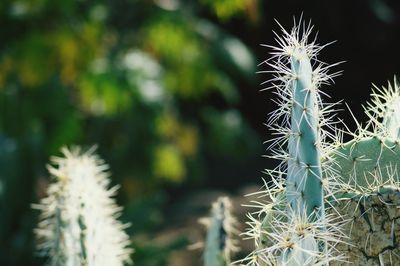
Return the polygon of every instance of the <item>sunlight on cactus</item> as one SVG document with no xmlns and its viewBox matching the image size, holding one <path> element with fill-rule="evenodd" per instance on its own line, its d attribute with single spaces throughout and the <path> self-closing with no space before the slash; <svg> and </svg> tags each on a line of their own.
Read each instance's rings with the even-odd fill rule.
<svg viewBox="0 0 400 266">
<path fill-rule="evenodd" d="M 52 164 L 48 168 L 55 181 L 48 187 L 47 197 L 43 198 L 39 204 L 32 206 L 41 211 L 39 226 L 35 231 L 39 242 L 39 249 L 41 254 L 49 257 L 49 265 L 64 265 L 113 266 L 131 264 L 130 256 L 132 251 L 129 247 L 130 243 L 128 235 L 123 230 L 128 226 L 117 220 L 121 213 L 121 209 L 114 200 L 118 187 L 110 187 L 109 173 L 107 172 L 108 166 L 94 154 L 94 148 L 83 153 L 79 148 L 68 149 L 63 147 L 62 152 L 64 157 L 52 157 Z"/>
</svg>

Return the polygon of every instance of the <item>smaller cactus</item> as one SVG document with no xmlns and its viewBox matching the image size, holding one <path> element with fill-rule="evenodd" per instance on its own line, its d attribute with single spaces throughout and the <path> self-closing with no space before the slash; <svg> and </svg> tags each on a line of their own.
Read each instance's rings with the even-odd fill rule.
<svg viewBox="0 0 400 266">
<path fill-rule="evenodd" d="M 212 205 L 211 216 L 200 220 L 207 228 L 207 235 L 204 253 L 204 266 L 223 266 L 230 265 L 232 252 L 237 251 L 238 249 L 233 238 L 239 232 L 235 228 L 237 221 L 232 215 L 232 205 L 228 197 L 219 197 Z"/>
<path fill-rule="evenodd" d="M 332 214 L 336 213 L 350 221 L 342 228 L 348 236 L 350 245 L 338 245 L 337 249 L 347 253 L 349 262 L 359 265 L 399 265 L 400 261 L 399 255 L 400 245 L 399 235 L 400 213 L 400 183 L 398 173 L 400 158 L 400 141 L 399 137 L 400 119 L 400 91 L 395 81 L 393 88 L 390 83 L 388 88 L 376 89 L 372 94 L 372 100 L 365 109 L 370 119 L 365 128 L 360 128 L 359 133 L 354 135 L 354 139 L 338 147 L 329 158 L 332 159 L 332 172 L 336 172 L 339 181 L 343 183 L 332 199 L 328 199 L 328 203 L 333 206 Z M 331 265 L 346 265 L 348 264 L 336 262 Z"/>
<path fill-rule="evenodd" d="M 41 210 L 40 221 L 35 232 L 40 243 L 38 247 L 42 254 L 49 256 L 49 265 L 60 265 L 77 266 L 81 265 L 96 266 L 116 266 L 131 263 L 130 255 L 132 251 L 129 247 L 129 236 L 124 231 L 125 225 L 117 220 L 121 212 L 121 208 L 117 206 L 114 199 L 118 187 L 109 188 L 110 182 L 107 171 L 108 166 L 93 153 L 93 149 L 83 153 L 77 148 L 72 149 L 62 148 L 63 158 L 53 157 L 52 164 L 48 168 L 53 177 L 54 181 L 48 188 L 47 197 L 42 199 L 40 203 L 32 207 Z"/>
<path fill-rule="evenodd" d="M 365 109 L 366 114 L 370 117 L 370 120 L 365 128 L 360 128 L 358 134 L 354 134 L 354 139 L 346 143 L 337 145 L 336 149 L 332 151 L 328 159 L 332 163 L 331 167 L 338 176 L 338 179 L 351 187 L 365 191 L 370 187 L 375 189 L 377 185 L 384 185 L 391 177 L 393 168 L 395 168 L 400 160 L 400 91 L 395 78 L 393 87 L 389 82 L 388 88 L 379 89 L 374 85 L 374 90 L 371 95 L 372 99 L 367 105 Z"/>
<path fill-rule="evenodd" d="M 386 136 L 392 139 L 400 139 L 400 88 L 395 76 L 394 80 L 393 85 L 389 82 L 387 87 L 379 88 L 374 85 L 374 90 L 371 95 L 372 99 L 367 105 L 366 109 L 366 113 L 370 118 L 370 123 L 372 126 L 375 134 L 381 136 Z"/>
</svg>

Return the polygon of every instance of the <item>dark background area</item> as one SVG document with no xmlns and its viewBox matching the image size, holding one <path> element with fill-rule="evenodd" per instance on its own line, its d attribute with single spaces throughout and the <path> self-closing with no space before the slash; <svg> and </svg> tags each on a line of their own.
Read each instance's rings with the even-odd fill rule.
<svg viewBox="0 0 400 266">
<path fill-rule="evenodd" d="M 311 20 L 318 32 L 318 42 L 322 44 L 338 40 L 320 53 L 319 60 L 329 63 L 347 61 L 333 69 L 344 73 L 335 79 L 335 83 L 322 89 L 332 97 L 326 101 L 335 102 L 344 99 L 360 122 L 366 121 L 362 106 L 369 98 L 372 83 L 383 87 L 398 74 L 400 21 L 399 1 L 377 0 L 332 1 L 192 0 L 69 1 L 31 0 L 5 1 L 0 4 L 0 265 L 42 265 L 46 259 L 35 256 L 34 229 L 38 213 L 29 206 L 44 196 L 46 188 L 51 179 L 45 167 L 51 155 L 58 155 L 63 145 L 80 145 L 86 148 L 98 143 L 98 154 L 110 164 L 114 184 L 122 185 L 117 200 L 124 208 L 122 221 L 133 223 L 128 232 L 132 237 L 135 265 L 174 265 L 172 255 L 192 242 L 191 236 L 172 233 L 160 241 L 160 235 L 197 222 L 197 218 L 207 214 L 209 204 L 220 192 L 240 196 L 248 185 L 261 186 L 262 169 L 273 167 L 275 163 L 261 156 L 267 152 L 262 142 L 271 138 L 265 125 L 269 112 L 276 107 L 271 100 L 271 91 L 260 92 L 260 83 L 269 75 L 254 73 L 267 67 L 256 65 L 268 58 L 269 49 L 259 44 L 275 44 L 273 31 L 280 31 L 275 19 L 287 29 L 293 26 L 293 16 Z M 355 124 L 346 107 L 338 114 L 352 130 Z M 200 256 L 193 264 L 201 262 Z"/>
</svg>

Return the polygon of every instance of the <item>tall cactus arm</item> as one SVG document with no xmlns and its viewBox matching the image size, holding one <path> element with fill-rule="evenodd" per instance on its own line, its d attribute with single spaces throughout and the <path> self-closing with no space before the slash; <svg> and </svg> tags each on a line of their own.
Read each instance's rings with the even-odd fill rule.
<svg viewBox="0 0 400 266">
<path fill-rule="evenodd" d="M 292 74 L 291 87 L 292 100 L 291 105 L 291 121 L 290 136 L 288 145 L 289 155 L 287 178 L 287 187 L 286 191 L 288 201 L 292 209 L 302 212 L 305 208 L 308 216 L 318 210 L 320 216 L 324 212 L 323 201 L 322 177 L 321 162 L 321 154 L 319 142 L 319 115 L 318 111 L 317 90 L 313 81 L 313 72 L 309 55 L 307 52 L 307 48 L 304 44 L 300 43 L 292 48 L 293 50 L 290 54 L 290 62 Z"/>
<path fill-rule="evenodd" d="M 317 44 L 309 38 L 312 30 L 312 26 L 299 23 L 289 33 L 282 28 L 282 37 L 276 33 L 278 47 L 267 46 L 273 49 L 272 58 L 265 61 L 272 68 L 274 77 L 265 84 L 272 84 L 265 89 L 273 88 L 278 98 L 278 109 L 272 112 L 268 124 L 277 136 L 270 141 L 271 158 L 281 160 L 281 164 L 276 169 L 272 170 L 272 183 L 281 184 L 281 177 L 286 177 L 284 190 L 267 188 L 266 193 L 270 198 L 277 200 L 269 204 L 259 204 L 260 210 L 254 213 L 261 222 L 255 222 L 255 217 L 251 217 L 250 228 L 247 235 L 255 237 L 256 250 L 247 257 L 247 262 L 263 265 L 326 265 L 331 261 L 339 258 L 332 248 L 332 244 L 340 237 L 335 231 L 338 224 L 325 215 L 324 196 L 324 190 L 328 187 L 324 178 L 323 158 L 328 154 L 328 146 L 325 138 L 334 137 L 324 130 L 335 123 L 327 123 L 331 118 L 332 105 L 322 103 L 319 88 L 322 83 L 327 83 L 336 74 L 328 75 L 327 71 L 332 66 L 320 62 L 316 57 L 323 47 Z M 278 196 L 270 191 L 283 191 L 283 196 Z"/>
<path fill-rule="evenodd" d="M 278 104 L 278 109 L 271 114 L 268 124 L 278 137 L 270 141 L 269 149 L 273 152 L 271 157 L 282 161 L 279 169 L 287 175 L 286 187 L 287 199 L 292 209 L 301 213 L 305 210 L 307 215 L 320 216 L 324 213 L 323 196 L 323 169 L 321 163 L 327 152 L 326 138 L 331 136 L 324 128 L 332 126 L 330 113 L 334 110 L 333 105 L 322 103 L 319 87 L 322 83 L 327 83 L 339 73 L 327 74 L 329 68 L 335 65 L 328 65 L 319 61 L 316 57 L 323 47 L 315 43 L 310 37 L 313 26 L 300 23 L 289 32 L 282 28 L 283 37 L 276 34 L 279 47 L 268 46 L 273 48 L 272 58 L 266 61 L 273 69 L 274 76 L 270 81 L 270 88 L 274 88 L 279 97 Z"/>
<path fill-rule="evenodd" d="M 210 217 L 204 218 L 200 220 L 207 228 L 207 234 L 204 252 L 204 266 L 228 266 L 231 262 L 231 254 L 238 249 L 235 245 L 234 235 L 238 233 L 235 228 L 236 220 L 232 215 L 232 204 L 228 197 L 219 197 L 212 205 L 211 213 Z"/>
</svg>

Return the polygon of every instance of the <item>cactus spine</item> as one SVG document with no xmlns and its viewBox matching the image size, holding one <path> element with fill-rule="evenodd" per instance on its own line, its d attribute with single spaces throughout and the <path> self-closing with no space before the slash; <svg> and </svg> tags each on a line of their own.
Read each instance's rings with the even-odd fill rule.
<svg viewBox="0 0 400 266">
<path fill-rule="evenodd" d="M 131 251 L 128 247 L 129 243 L 129 237 L 124 231 L 125 225 L 117 220 L 121 210 L 116 204 L 112 197 L 116 194 L 117 187 L 109 188 L 110 182 L 106 171 L 109 167 L 90 150 L 82 154 L 78 148 L 70 150 L 62 148 L 64 158 L 52 158 L 53 165 L 48 168 L 55 181 L 48 188 L 48 196 L 41 200 L 40 204 L 33 206 L 41 211 L 40 221 L 36 230 L 36 234 L 40 243 L 39 248 L 42 253 L 49 256 L 49 265 L 86 265 L 90 266 L 109 265 L 114 266 L 123 265 L 131 262 L 130 257 Z"/>
</svg>

